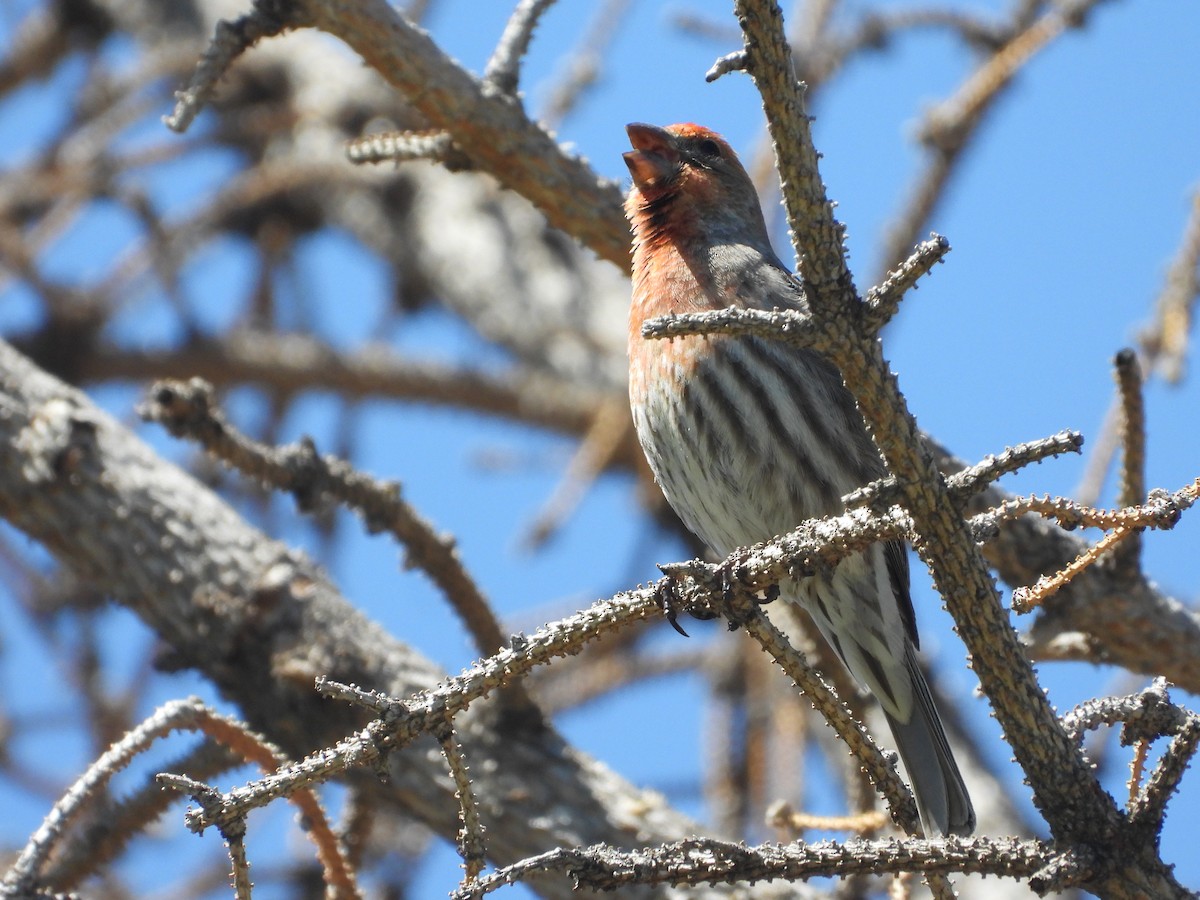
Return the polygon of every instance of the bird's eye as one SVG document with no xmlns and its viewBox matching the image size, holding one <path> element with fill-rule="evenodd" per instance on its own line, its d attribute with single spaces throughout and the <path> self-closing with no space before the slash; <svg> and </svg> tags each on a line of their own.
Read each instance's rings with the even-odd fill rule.
<svg viewBox="0 0 1200 900">
<path fill-rule="evenodd" d="M 721 154 L 721 147 L 717 142 L 711 139 L 705 139 L 698 144 L 698 149 L 702 155 L 709 157 L 719 157 Z"/>
</svg>

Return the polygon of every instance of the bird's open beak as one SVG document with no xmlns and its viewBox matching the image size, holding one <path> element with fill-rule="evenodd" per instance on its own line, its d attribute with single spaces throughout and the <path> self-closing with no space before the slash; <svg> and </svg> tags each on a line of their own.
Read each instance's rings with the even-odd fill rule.
<svg viewBox="0 0 1200 900">
<path fill-rule="evenodd" d="M 643 123 L 631 123 L 625 127 L 634 150 L 622 154 L 637 188 L 659 186 L 673 179 L 678 174 L 681 158 L 674 136 L 663 128 Z"/>
</svg>

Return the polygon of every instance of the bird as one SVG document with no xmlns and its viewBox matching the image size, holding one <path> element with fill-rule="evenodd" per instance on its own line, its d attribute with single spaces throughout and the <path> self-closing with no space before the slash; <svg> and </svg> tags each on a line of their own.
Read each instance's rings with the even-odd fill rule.
<svg viewBox="0 0 1200 900">
<path fill-rule="evenodd" d="M 622 154 L 633 180 L 624 205 L 632 235 L 632 295 L 628 336 L 630 405 L 638 440 L 665 498 L 687 528 L 719 556 L 790 531 L 805 520 L 844 512 L 844 495 L 886 474 L 884 463 L 837 368 L 816 351 L 757 336 L 697 335 L 650 341 L 642 336 L 642 325 L 653 317 L 729 308 L 808 310 L 803 287 L 772 250 L 755 186 L 727 141 L 714 131 L 692 123 L 660 126 L 632 122 L 626 129 L 633 149 Z M 919 641 L 910 590 L 906 544 L 891 540 L 841 560 L 833 570 L 780 585 L 779 598 L 806 610 L 831 648 L 856 680 L 877 697 L 909 776 L 925 835 L 970 835 L 976 826 L 974 809 L 917 658 Z"/>
</svg>

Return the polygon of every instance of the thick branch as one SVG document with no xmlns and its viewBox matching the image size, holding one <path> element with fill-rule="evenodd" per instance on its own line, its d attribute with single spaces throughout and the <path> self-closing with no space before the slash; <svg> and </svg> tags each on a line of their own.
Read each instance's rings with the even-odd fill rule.
<svg viewBox="0 0 1200 900">
<path fill-rule="evenodd" d="M 629 267 L 629 244 L 617 185 L 600 179 L 582 159 L 566 155 L 550 135 L 527 117 L 517 97 L 479 80 L 445 55 L 429 36 L 414 26 L 383 0 L 305 0 L 299 5 L 302 24 L 311 24 L 343 40 L 395 87 L 433 127 L 444 129 L 473 163 L 534 203 L 554 226 L 561 228 L 624 270 Z"/>
<path fill-rule="evenodd" d="M 793 244 L 799 264 L 798 271 L 810 292 L 809 300 L 814 310 L 827 309 L 831 298 L 840 300 L 841 290 L 854 290 L 844 251 L 844 227 L 835 218 L 818 169 L 818 156 L 812 136 L 811 121 L 805 108 L 804 87 L 795 80 L 791 51 L 782 28 L 782 14 L 775 0 L 736 0 L 735 9 L 744 33 L 746 65 L 762 95 L 780 172 L 784 175 L 781 182 Z"/>
<path fill-rule="evenodd" d="M 768 0 L 739 0 L 737 6 L 746 36 L 750 70 L 760 91 L 777 149 L 789 220 L 800 256 L 814 318 L 829 331 L 829 352 L 854 396 L 890 471 L 897 475 L 919 539 L 915 543 L 971 652 L 973 666 L 1034 792 L 1034 798 L 1057 839 L 1102 844 L 1119 829 L 1118 812 L 1078 748 L 1062 728 L 1038 682 L 1004 610 L 991 577 L 965 523 L 954 514 L 943 479 L 921 436 L 876 341 L 856 331 L 858 299 L 847 271 L 839 230 L 821 186 L 810 129 L 796 126 L 803 118 L 801 95 L 789 77 L 791 62 L 777 4 Z M 1178 886 L 1161 868 L 1131 860 L 1127 866 L 1104 874 L 1103 889 L 1114 896 L 1130 896 L 1148 888 L 1165 894 L 1178 892 Z"/>
</svg>

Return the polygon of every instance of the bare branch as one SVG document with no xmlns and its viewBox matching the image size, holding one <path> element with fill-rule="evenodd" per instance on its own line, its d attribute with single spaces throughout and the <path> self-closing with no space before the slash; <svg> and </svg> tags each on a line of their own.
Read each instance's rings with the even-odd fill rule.
<svg viewBox="0 0 1200 900">
<path fill-rule="evenodd" d="M 486 850 L 484 830 L 475 796 L 472 789 L 462 748 L 455 736 L 451 722 L 448 718 L 435 733 L 455 785 L 455 796 L 458 801 L 462 825 L 457 840 L 457 848 L 463 861 L 464 877 L 460 889 L 465 889 L 477 880 L 485 865 Z"/>
<path fill-rule="evenodd" d="M 1021 613 L 1029 612 L 1036 608 L 1089 567 L 1117 548 L 1135 533 L 1132 529 L 1116 528 L 1098 541 L 1069 565 L 1052 576 L 1039 579 L 1038 583 L 1031 587 L 1019 587 L 1013 590 L 1012 603 L 1014 611 Z"/>
<path fill-rule="evenodd" d="M 1019 69 L 1099 0 L 1075 0 L 1072 9 L 1053 7 L 1038 20 L 1016 35 L 997 52 L 987 57 L 980 67 L 960 87 L 955 95 L 928 111 L 921 132 L 921 140 L 932 147 L 962 145 L 962 130 L 979 119 L 981 113 L 999 91 L 1009 83 Z"/>
<path fill-rule="evenodd" d="M 1007 502 L 995 513 L 997 520 L 1034 511 L 1056 518 L 1062 524 L 1072 527 L 1080 525 L 1109 528 L 1113 530 L 1052 577 L 1041 577 L 1033 588 L 1017 588 L 1013 594 L 1013 609 L 1023 613 L 1039 605 L 1130 536 L 1146 528 L 1173 528 L 1180 516 L 1200 498 L 1200 477 L 1190 484 L 1171 494 L 1161 491 L 1152 491 L 1146 504 L 1111 512 L 1090 509 L 1063 498 L 1026 498 Z"/>
<path fill-rule="evenodd" d="M 1150 363 L 1149 368 L 1158 370 L 1168 382 L 1177 383 L 1182 380 L 1187 348 L 1196 301 L 1200 293 L 1200 188 L 1193 194 L 1191 210 L 1180 245 L 1168 271 L 1165 284 L 1158 299 L 1154 323 L 1139 335 L 1140 344 Z"/>
<path fill-rule="evenodd" d="M 194 699 L 168 702 L 99 757 L 59 800 L 5 874 L 0 886 L 7 892 L 28 893 L 35 888 L 40 872 L 63 837 L 65 830 L 102 786 L 106 784 L 119 772 L 126 768 L 131 760 L 160 738 L 194 722 L 201 704 Z"/>
<path fill-rule="evenodd" d="M 164 790 L 157 780 L 151 778 L 134 793 L 118 802 L 107 804 L 100 815 L 90 818 L 86 829 L 73 830 L 45 868 L 44 882 L 60 890 L 72 890 L 85 878 L 119 857 L 131 840 L 159 818 L 178 799 L 174 792 Z M 165 765 L 166 770 L 183 773 L 194 779 L 209 779 L 245 763 L 244 758 L 211 739 L 199 745 L 194 751 Z"/>
<path fill-rule="evenodd" d="M 1185 226 L 1181 243 L 1168 271 L 1165 284 L 1157 300 L 1154 321 L 1138 334 L 1140 371 L 1146 378 L 1158 371 L 1169 383 L 1179 383 L 1183 376 L 1187 345 L 1196 298 L 1200 295 L 1200 188 L 1193 195 L 1191 213 Z M 1123 401 L 1119 395 L 1108 410 L 1076 493 L 1082 503 L 1094 503 L 1098 501 L 1107 474 L 1121 440 L 1119 429 Z"/>
<path fill-rule="evenodd" d="M 629 0 L 604 0 L 594 15 L 580 44 L 567 53 L 567 69 L 559 81 L 552 89 L 545 103 L 541 117 L 548 127 L 557 128 L 578 105 L 587 90 L 599 81 L 605 51 L 616 35 L 619 25 L 629 6 Z"/>
<path fill-rule="evenodd" d="M 526 548 L 535 549 L 545 544 L 568 517 L 582 498 L 588 488 L 615 460 L 622 449 L 635 439 L 627 405 L 623 399 L 603 403 L 596 412 L 593 424 L 584 436 L 553 494 L 545 503 L 521 542 Z"/>
<path fill-rule="evenodd" d="M 609 397 L 604 391 L 577 386 L 524 367 L 497 374 L 430 361 L 404 359 L 385 346 L 364 346 L 349 354 L 309 336 L 247 329 L 228 334 L 219 342 L 197 342 L 177 350 L 156 352 L 96 347 L 79 360 L 83 377 L 96 380 L 137 380 L 198 377 L 221 388 L 254 383 L 286 397 L 306 390 L 329 389 L 351 399 L 378 397 L 433 403 L 498 416 L 570 433 L 583 434 L 594 420 L 594 411 Z M 621 463 L 633 464 L 632 446 L 622 448 Z"/>
<path fill-rule="evenodd" d="M 736 6 L 746 39 L 750 68 L 761 93 L 777 151 L 785 200 L 813 317 L 828 329 L 834 345 L 829 352 L 855 399 L 890 470 L 903 475 L 904 497 L 919 538 L 915 546 L 926 562 L 971 653 L 974 668 L 1034 792 L 1036 802 L 1056 837 L 1093 841 L 1117 828 L 1118 813 L 1110 798 L 1101 791 L 1085 758 L 1061 727 L 1006 617 L 992 580 L 965 524 L 951 512 L 942 478 L 925 447 L 876 341 L 856 335 L 850 321 L 858 297 L 846 267 L 841 227 L 835 221 L 817 169 L 817 156 L 799 92 L 790 75 L 791 65 L 778 6 L 768 0 L 739 0 Z M 1144 877 L 1139 870 L 1105 875 L 1107 880 Z"/>
<path fill-rule="evenodd" d="M 842 291 L 853 291 L 853 280 L 845 259 L 844 226 L 833 216 L 833 205 L 825 194 L 802 87 L 795 79 L 792 57 L 782 26 L 782 13 L 774 0 L 735 0 L 735 10 L 743 29 L 747 67 L 760 91 L 776 153 L 798 267 L 797 272 L 809 293 L 809 304 L 826 316 L 843 298 Z"/>
<path fill-rule="evenodd" d="M 1128 810 L 1132 808 L 1137 799 L 1145 772 L 1145 766 L 1150 746 L 1150 739 L 1142 738 L 1135 743 L 1135 754 L 1130 763 L 1130 776 L 1128 781 L 1129 797 L 1126 805 Z"/>
<path fill-rule="evenodd" d="M 1170 701 L 1166 680 L 1158 677 L 1151 686 L 1137 693 L 1120 697 L 1106 697 L 1084 702 L 1065 714 L 1062 719 L 1063 725 L 1075 741 L 1082 741 L 1085 732 L 1116 723 L 1124 723 L 1123 744 L 1146 737 L 1155 738 L 1179 733 L 1187 721 L 1187 712 Z"/>
<path fill-rule="evenodd" d="M 996 455 L 987 457 L 979 463 L 964 468 L 948 477 L 947 484 L 951 497 L 959 504 L 964 504 L 973 496 L 986 489 L 990 484 L 1004 475 L 1013 473 L 1033 463 L 1069 452 L 1079 453 L 1083 443 L 1083 436 L 1077 432 L 1065 430 L 1049 437 L 1019 444 Z M 898 500 L 901 492 L 894 477 L 889 476 L 861 488 L 842 498 L 847 508 L 867 506 L 880 511 Z"/>
<path fill-rule="evenodd" d="M 629 267 L 629 242 L 617 184 L 599 179 L 582 160 L 566 155 L 546 131 L 528 119 L 514 98 L 486 87 L 446 56 L 428 35 L 413 26 L 383 0 L 359 0 L 331 5 L 315 0 L 303 0 L 296 9 L 306 22 L 342 39 L 407 98 L 432 127 L 445 130 L 475 165 L 533 202 L 555 227 L 560 227 L 624 270 Z"/>
<path fill-rule="evenodd" d="M 168 702 L 104 753 L 63 796 L 5 875 L 0 887 L 15 893 L 29 892 L 34 887 L 50 853 L 61 840 L 65 830 L 100 789 L 156 741 L 178 730 L 194 730 L 202 732 L 238 753 L 244 760 L 253 761 L 269 771 L 285 760 L 276 748 L 238 723 L 212 712 L 194 697 L 187 700 Z M 320 804 L 311 792 L 302 789 L 293 798 L 309 823 L 308 834 L 316 845 L 330 889 L 337 898 L 354 898 L 360 896 L 353 872 L 347 868 Z M 223 831 L 233 856 L 235 884 L 249 884 L 239 839 L 245 832 L 244 819 L 225 821 Z M 212 797 L 208 789 L 198 790 L 199 797 Z M 190 779 L 177 779 L 175 783 L 192 783 Z"/>
<path fill-rule="evenodd" d="M 739 50 L 724 55 L 718 58 L 706 73 L 705 78 L 710 83 L 732 72 L 743 71 L 747 68 L 747 62 L 748 56 L 746 50 Z"/>
<path fill-rule="evenodd" d="M 425 571 L 461 617 L 483 655 L 494 653 L 506 640 L 490 604 L 462 564 L 451 536 L 441 535 L 400 496 L 400 484 L 393 482 L 380 483 L 352 469 L 344 460 L 320 456 L 309 439 L 296 448 L 273 448 L 254 442 L 234 429 L 216 406 L 211 384 L 195 378 L 188 382 L 163 381 L 155 385 L 139 411 L 144 419 L 161 423 L 172 435 L 197 441 L 215 458 L 251 477 L 293 494 L 301 511 L 312 512 L 330 497 L 358 512 L 369 532 L 388 531 L 407 548 L 407 564 Z"/>
<path fill-rule="evenodd" d="M 1088 12 L 1101 0 L 1070 0 L 1062 4 L 1047 5 L 1047 10 L 1039 19 L 1014 14 L 1005 45 L 986 56 L 976 71 L 962 84 L 954 95 L 928 111 L 918 135 L 929 151 L 925 170 L 918 178 L 896 222 L 890 226 L 884 238 L 883 265 L 890 268 L 902 259 L 940 200 L 968 144 L 987 114 L 1024 64 L 1063 32 L 1082 25 Z M 1029 6 L 1031 16 L 1041 4 Z"/>
<path fill-rule="evenodd" d="M 323 674 L 403 696 L 436 686 L 442 673 L 436 666 L 389 636 L 336 593 L 317 566 L 264 537 L 203 486 L 160 459 L 79 392 L 44 374 L 0 341 L 0 390 L 6 415 L 0 418 L 0 515 L 42 544 L 99 590 L 133 610 L 174 647 L 184 664 L 194 666 L 237 702 L 247 718 L 298 756 L 310 748 L 330 745 L 362 724 L 359 713 L 321 700 L 312 690 L 313 679 Z M 563 843 L 675 840 L 699 827 L 653 795 L 637 789 L 577 751 L 565 759 L 563 742 L 554 732 L 513 722 L 501 736 L 488 719 L 472 710 L 456 719 L 456 729 L 475 764 L 474 783 L 487 811 L 492 859 L 500 866 Z M 381 785 L 362 772 L 382 804 L 404 810 L 451 840 L 458 830 L 457 808 L 440 759 L 415 750 L 388 757 L 389 783 Z M 79 529 L 80 517 L 103 516 L 119 507 L 104 529 Z M 547 896 L 566 899 L 570 891 L 544 887 Z M 660 615 L 650 598 L 645 599 L 645 618 Z M 510 792 L 514 782 L 528 786 L 519 797 Z M 552 807 L 563 815 L 546 822 L 545 811 Z M 72 468 L 56 470 L 55 460 L 69 460 Z"/>
<path fill-rule="evenodd" d="M 246 824 L 243 819 L 223 829 L 222 834 L 228 850 L 232 865 L 231 875 L 235 898 L 239 900 L 252 900 L 252 883 L 250 873 L 250 865 L 246 851 L 244 841 L 246 830 Z"/>
<path fill-rule="evenodd" d="M 1178 788 L 1180 780 L 1193 759 L 1200 744 L 1200 717 L 1192 714 L 1171 742 L 1145 787 L 1133 805 L 1130 815 L 1131 827 L 1141 828 L 1155 840 L 1166 812 L 1167 803 Z"/>
<path fill-rule="evenodd" d="M 732 307 L 709 312 L 670 314 L 650 319 L 643 324 L 642 336 L 649 339 L 668 339 L 684 336 L 702 334 L 751 335 L 766 337 L 796 346 L 814 346 L 822 339 L 808 313 L 792 310 L 773 310 L 769 312 L 750 308 Z"/>
<path fill-rule="evenodd" d="M 861 834 L 880 830 L 886 826 L 887 821 L 883 812 L 875 811 L 845 816 L 823 816 L 795 811 L 788 803 L 778 803 L 767 811 L 767 821 L 771 826 L 791 831 L 798 836 L 808 831 L 848 831 L 855 834 Z"/>
<path fill-rule="evenodd" d="M 1130 781 L 1129 823 L 1133 831 L 1141 833 L 1141 840 L 1155 843 L 1168 800 L 1178 788 L 1178 783 L 1200 744 L 1200 716 L 1170 702 L 1166 680 L 1159 678 L 1146 690 L 1124 697 L 1110 697 L 1086 702 L 1064 716 L 1063 723 L 1078 741 L 1084 731 L 1120 722 L 1124 724 L 1121 739 L 1123 745 L 1135 744 L 1134 774 Z M 1150 742 L 1162 736 L 1173 736 L 1171 743 L 1143 789 L 1137 792 L 1138 772 Z"/>
<path fill-rule="evenodd" d="M 251 12 L 232 22 L 222 20 L 218 22 L 212 41 L 198 64 L 187 89 L 176 94 L 176 105 L 172 114 L 163 118 L 164 123 L 175 132 L 185 132 L 196 116 L 213 97 L 217 84 L 238 57 L 262 39 L 277 35 L 297 23 L 275 16 L 283 8 L 274 9 L 270 4 L 256 4 Z"/>
<path fill-rule="evenodd" d="M 668 577 L 687 575 L 691 582 L 664 586 L 664 590 L 679 593 L 690 604 L 705 603 L 722 610 L 732 626 L 744 628 L 766 651 L 838 734 L 863 765 L 864 769 L 888 804 L 893 820 L 909 834 L 920 834 L 920 826 L 915 803 L 909 790 L 897 776 L 894 761 L 886 759 L 874 740 L 820 673 L 811 667 L 804 657 L 762 611 L 760 601 L 747 591 L 731 589 L 739 566 L 736 553 L 714 573 L 702 565 L 676 565 L 663 568 Z M 700 596 L 695 595 L 694 588 L 701 588 Z"/>
<path fill-rule="evenodd" d="M 557 850 L 521 862 L 480 879 L 472 888 L 452 895 L 458 900 L 478 898 L 536 872 L 555 871 L 569 876 L 574 884 L 594 890 L 613 890 L 638 884 L 711 885 L 733 879 L 748 883 L 776 879 L 795 881 L 818 877 L 907 872 L 940 873 L 976 873 L 1015 878 L 1029 878 L 1056 861 L 1072 868 L 1074 881 L 1085 881 L 1095 866 L 1081 853 L 1056 854 L 1049 845 L 1034 841 L 947 838 L 942 840 L 862 841 L 803 843 L 752 847 L 709 839 L 695 839 L 633 852 L 620 852 L 604 846 Z"/>
<path fill-rule="evenodd" d="M 1114 362 L 1122 413 L 1121 445 L 1122 449 L 1121 479 L 1117 502 L 1125 507 L 1141 504 L 1146 499 L 1146 428 L 1141 365 L 1135 351 L 1127 349 L 1117 354 Z M 1114 550 L 1113 561 L 1120 575 L 1127 577 L 1136 573 L 1140 568 L 1142 540 L 1139 532 L 1134 532 Z"/>
<path fill-rule="evenodd" d="M 908 259 L 888 275 L 885 281 L 868 292 L 864 300 L 865 305 L 863 327 L 869 333 L 878 333 L 897 312 L 902 298 L 910 288 L 915 288 L 918 279 L 932 271 L 933 266 L 941 262 L 950 249 L 949 241 L 940 235 L 933 234 L 930 239 L 918 245 Z"/>
<path fill-rule="evenodd" d="M 361 695 L 360 699 L 376 704 L 384 714 L 359 732 L 278 771 L 269 778 L 221 795 L 220 802 L 188 814 L 188 826 L 197 832 L 243 816 L 248 812 L 312 784 L 327 781 L 353 767 L 377 763 L 389 752 L 403 748 L 423 734 L 436 734 L 442 723 L 464 711 L 491 692 L 555 658 L 575 654 L 584 644 L 610 631 L 659 614 L 659 606 L 653 589 L 624 593 L 513 642 L 511 646 L 406 703 L 377 693 Z M 320 678 L 317 690 L 335 689 L 340 697 L 344 690 Z"/>
<path fill-rule="evenodd" d="M 440 163 L 451 171 L 467 171 L 473 167 L 468 156 L 457 147 L 449 134 L 443 131 L 419 131 L 372 133 L 348 142 L 346 149 L 347 158 L 355 164 L 408 161 L 422 159 Z"/>
<path fill-rule="evenodd" d="M 485 69 L 483 79 L 502 93 L 515 96 L 519 83 L 519 69 L 533 36 L 533 32 L 542 16 L 556 0 L 519 0 Z"/>
</svg>

